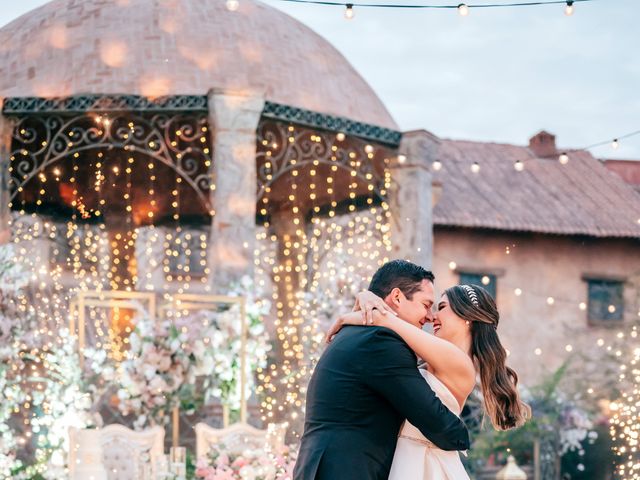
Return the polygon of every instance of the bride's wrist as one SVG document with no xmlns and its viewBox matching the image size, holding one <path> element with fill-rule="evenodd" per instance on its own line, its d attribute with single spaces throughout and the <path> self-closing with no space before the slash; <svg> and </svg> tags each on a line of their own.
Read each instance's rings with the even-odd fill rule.
<svg viewBox="0 0 640 480">
<path fill-rule="evenodd" d="M 395 315 L 385 312 L 379 312 L 379 318 L 378 325 L 383 327 L 390 328 L 392 327 L 395 317 Z"/>
</svg>

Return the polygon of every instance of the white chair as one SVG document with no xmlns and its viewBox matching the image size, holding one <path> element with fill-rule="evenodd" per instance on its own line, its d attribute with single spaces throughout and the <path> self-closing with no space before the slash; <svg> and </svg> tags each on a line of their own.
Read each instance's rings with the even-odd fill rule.
<svg viewBox="0 0 640 480">
<path fill-rule="evenodd" d="M 158 426 L 142 431 L 134 431 L 122 425 L 115 424 L 96 430 L 95 441 L 99 441 L 102 455 L 101 463 L 106 471 L 108 480 L 145 480 L 149 478 L 155 478 L 156 459 L 164 453 L 164 429 Z M 81 478 L 85 480 L 85 476 L 79 477 L 78 465 L 87 458 L 85 451 L 96 451 L 95 447 L 78 442 L 84 436 L 80 434 L 89 430 L 81 430 L 71 427 L 69 431 L 70 446 L 69 451 L 69 464 L 70 478 L 73 480 Z"/>
<path fill-rule="evenodd" d="M 268 449 L 275 452 L 281 451 L 284 446 L 286 431 L 288 424 L 269 424 L 267 430 L 261 430 L 244 423 L 237 423 L 222 429 L 216 429 L 204 423 L 199 423 L 195 425 L 196 441 L 196 452 L 197 458 L 202 458 L 207 456 L 212 445 L 219 444 L 223 444 L 226 450 L 235 453 L 240 453 L 247 448 L 258 449 Z"/>
</svg>

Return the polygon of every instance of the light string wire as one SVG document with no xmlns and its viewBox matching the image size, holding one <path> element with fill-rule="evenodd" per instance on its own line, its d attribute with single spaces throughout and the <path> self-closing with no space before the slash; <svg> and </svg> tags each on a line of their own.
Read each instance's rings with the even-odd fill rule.
<svg viewBox="0 0 640 480">
<path fill-rule="evenodd" d="M 547 5 L 568 4 L 598 1 L 596 0 L 556 0 L 499 4 L 495 3 L 479 4 L 466 4 L 462 3 L 453 5 L 437 5 L 405 4 L 377 4 L 373 3 L 341 2 L 318 0 L 279 0 L 284 2 L 330 6 L 338 6 L 350 8 L 388 8 L 411 9 L 459 9 L 460 5 L 465 5 L 468 9 L 477 8 L 489 8 L 538 6 Z"/>
<path fill-rule="evenodd" d="M 627 134 L 613 138 L 612 140 L 607 140 L 600 142 L 592 144 L 582 148 L 582 150 L 589 150 L 589 149 L 605 145 L 610 144 L 613 142 L 617 142 L 623 139 L 629 138 L 640 134 L 640 130 L 636 130 Z"/>
<path fill-rule="evenodd" d="M 582 147 L 558 150 L 558 156 L 561 163 L 566 164 L 569 160 L 569 154 L 583 151 L 587 151 L 594 148 L 606 145 L 611 145 L 614 150 L 618 148 L 620 140 L 627 139 L 640 134 L 640 130 L 636 130 L 629 133 L 602 141 L 598 142 Z M 524 163 L 528 161 L 535 160 L 541 158 L 528 148 L 529 155 L 515 158 L 514 165 L 518 171 L 522 171 L 524 168 Z M 435 160 L 433 163 L 436 171 L 441 169 L 443 162 L 439 160 Z M 480 169 L 480 165 L 476 160 L 472 166 L 473 173 L 478 173 Z"/>
</svg>

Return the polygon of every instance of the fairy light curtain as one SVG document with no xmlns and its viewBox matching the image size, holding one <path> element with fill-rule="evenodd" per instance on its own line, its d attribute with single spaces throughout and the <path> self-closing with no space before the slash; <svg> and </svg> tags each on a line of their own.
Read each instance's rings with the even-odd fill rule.
<svg viewBox="0 0 640 480">
<path fill-rule="evenodd" d="M 258 128 L 257 149 L 258 186 L 256 272 L 259 285 L 271 290 L 275 316 L 273 328 L 278 342 L 270 365 L 259 373 L 263 421 L 288 420 L 295 436 L 303 414 L 304 394 L 315 361 L 319 354 L 324 328 L 333 315 L 353 299 L 354 292 L 366 287 L 366 281 L 377 268 L 388 259 L 391 244 L 389 220 L 390 214 L 386 196 L 391 180 L 389 166 L 393 148 L 339 132 L 326 131 L 263 118 Z"/>
</svg>

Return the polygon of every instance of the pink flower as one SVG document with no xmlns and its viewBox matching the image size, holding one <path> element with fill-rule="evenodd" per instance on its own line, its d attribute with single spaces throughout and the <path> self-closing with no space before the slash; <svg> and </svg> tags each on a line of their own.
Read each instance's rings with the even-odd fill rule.
<svg viewBox="0 0 640 480">
<path fill-rule="evenodd" d="M 204 467 L 198 466 L 196 469 L 195 473 L 197 477 L 207 478 L 210 474 L 215 473 L 212 467 Z"/>
<path fill-rule="evenodd" d="M 240 456 L 234 460 L 234 461 L 231 466 L 236 469 L 241 469 L 241 468 L 249 463 L 244 457 Z"/>
<path fill-rule="evenodd" d="M 217 464 L 221 466 L 228 466 L 229 464 L 229 458 L 227 454 L 223 453 L 221 453 L 217 459 Z"/>
</svg>

